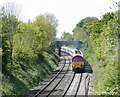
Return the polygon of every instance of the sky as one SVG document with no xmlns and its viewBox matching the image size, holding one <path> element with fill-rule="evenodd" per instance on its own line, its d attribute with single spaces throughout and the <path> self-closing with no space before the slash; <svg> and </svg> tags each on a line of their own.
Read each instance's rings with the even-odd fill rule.
<svg viewBox="0 0 120 97">
<path fill-rule="evenodd" d="M 34 21 L 38 15 L 39 16 L 41 14 L 50 13 L 54 14 L 54 15 L 58 20 L 58 24 L 59 24 L 57 28 L 57 38 L 60 38 L 64 32 L 68 32 L 72 34 L 72 31 L 75 27 L 78 22 L 83 19 L 89 16 L 90 17 L 94 16 L 100 19 L 100 15 L 101 16 L 108 12 L 114 11 L 116 10 L 113 5 L 116 2 L 120 1 L 120 0 L 0 0 L 0 6 L 1 6 L 6 2 L 14 2 L 20 9 L 21 7 L 20 19 L 25 22 L 27 22 L 29 18 L 32 21 Z M 112 9 L 109 8 L 112 7 Z"/>
</svg>

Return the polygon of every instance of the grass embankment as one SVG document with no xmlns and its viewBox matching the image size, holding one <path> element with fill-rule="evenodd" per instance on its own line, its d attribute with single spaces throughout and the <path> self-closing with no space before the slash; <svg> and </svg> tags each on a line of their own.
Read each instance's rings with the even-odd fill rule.
<svg viewBox="0 0 120 97">
<path fill-rule="evenodd" d="M 30 64 L 23 62 L 25 61 L 21 62 L 21 63 L 16 60 L 13 60 L 14 66 L 13 64 L 13 69 L 11 77 L 8 76 L 10 75 L 9 72 L 6 70 L 2 71 L 3 75 L 2 73 L 2 87 L 3 91 L 2 89 L 4 95 L 13 95 L 19 97 L 17 96 L 22 96 L 26 94 L 30 89 L 37 85 L 42 81 L 50 74 L 51 74 L 51 73 L 57 66 L 59 60 L 59 56 L 54 52 L 49 52 L 51 53 L 45 52 L 44 51 L 42 58 L 36 59 L 35 62 L 31 63 L 28 63 Z"/>
<path fill-rule="evenodd" d="M 111 96 L 113 95 L 115 96 L 119 95 L 118 84 L 119 86 L 119 78 L 118 74 L 119 72 L 119 66 L 118 68 L 117 63 L 114 62 L 114 65 L 112 65 L 112 61 L 110 59 L 111 63 L 111 65 L 109 61 L 107 61 L 106 65 L 103 65 L 103 64 L 102 60 L 98 61 L 97 58 L 96 58 L 94 53 L 90 51 L 89 47 L 87 50 L 84 50 L 84 57 L 89 63 L 93 70 L 93 75 L 92 73 L 93 80 L 92 84 L 94 88 L 95 89 L 90 91 L 92 92 L 91 95 L 107 95 Z M 114 58 L 113 62 L 115 60 Z"/>
</svg>

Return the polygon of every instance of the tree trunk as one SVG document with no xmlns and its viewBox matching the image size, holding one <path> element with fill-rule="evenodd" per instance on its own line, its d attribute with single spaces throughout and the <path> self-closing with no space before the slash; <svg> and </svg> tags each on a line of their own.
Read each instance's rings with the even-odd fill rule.
<svg viewBox="0 0 120 97">
<path fill-rule="evenodd" d="M 12 68 L 13 64 L 12 59 L 12 50 L 13 46 L 12 45 L 12 41 L 11 43 L 12 39 L 10 42 L 10 61 L 11 65 L 10 70 L 10 78 L 12 74 Z"/>
</svg>

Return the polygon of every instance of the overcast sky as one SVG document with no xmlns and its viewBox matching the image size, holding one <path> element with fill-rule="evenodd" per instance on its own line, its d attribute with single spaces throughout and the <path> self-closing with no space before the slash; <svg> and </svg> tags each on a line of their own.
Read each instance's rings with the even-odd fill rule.
<svg viewBox="0 0 120 97">
<path fill-rule="evenodd" d="M 20 6 L 22 11 L 21 12 L 21 17 L 20 17 L 22 21 L 27 22 L 29 18 L 32 21 L 34 21 L 36 17 L 37 16 L 41 14 L 47 13 L 51 13 L 55 15 L 59 22 L 58 23 L 59 25 L 57 29 L 58 29 L 57 34 L 58 32 L 57 37 L 59 37 L 61 36 L 63 32 L 68 32 L 72 33 L 72 31 L 75 27 L 78 22 L 82 19 L 89 16 L 91 17 L 92 16 L 99 18 L 100 18 L 101 14 L 106 14 L 104 13 L 110 12 L 115 10 L 113 6 L 114 2 L 117 1 L 117 2 L 120 1 L 120 0 L 0 0 L 0 6 L 3 5 L 4 2 L 16 2 L 14 3 Z M 109 8 L 112 7 L 112 9 Z"/>
</svg>

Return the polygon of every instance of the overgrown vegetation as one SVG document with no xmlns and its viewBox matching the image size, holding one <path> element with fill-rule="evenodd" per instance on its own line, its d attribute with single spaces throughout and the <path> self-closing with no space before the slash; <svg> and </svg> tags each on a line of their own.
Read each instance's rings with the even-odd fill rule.
<svg viewBox="0 0 120 97">
<path fill-rule="evenodd" d="M 95 91 L 93 93 L 97 95 L 118 95 L 120 91 L 119 90 L 119 86 L 120 82 L 119 73 L 120 67 L 118 61 L 118 39 L 120 39 L 120 34 L 118 30 L 118 19 L 117 12 L 113 12 L 115 13 L 107 13 L 104 15 L 103 16 L 102 20 L 101 18 L 100 20 L 94 17 L 88 17 L 84 19 L 80 20 L 76 26 L 73 31 L 73 35 L 70 36 L 74 38 L 71 40 L 78 41 L 82 41 L 83 43 L 81 51 L 83 52 L 84 56 L 85 59 L 89 62 L 93 69 L 94 83 L 94 87 Z M 63 36 L 62 39 L 62 40 L 66 39 L 67 36 Z M 63 34 L 66 35 L 68 34 Z"/>
<path fill-rule="evenodd" d="M 11 4 L 10 3 L 8 11 L 7 8 L 2 8 L 0 14 L 0 18 L 2 18 L 1 27 L 2 25 L 2 35 L 0 34 L 2 38 L 2 48 L 0 48 L 0 51 L 2 51 L 2 87 L 3 95 L 22 95 L 26 94 L 29 90 L 31 88 L 38 84 L 49 74 L 56 68 L 59 58 L 55 52 L 56 29 L 57 25 L 57 20 L 54 15 L 50 14 L 39 15 L 34 22 L 30 22 L 26 23 L 19 21 L 15 14 L 12 13 L 16 12 L 14 6 L 13 8 L 13 4 Z M 118 41 L 120 38 L 120 33 L 118 29 L 118 24 L 120 24 L 118 20 L 118 15 L 117 17 L 118 12 L 113 12 L 115 13 L 106 13 L 100 20 L 95 17 L 86 17 L 85 19 L 81 20 L 77 23 L 75 28 L 73 30 L 73 35 L 69 34 L 70 33 L 64 32 L 64 33 L 61 39 L 61 40 L 70 41 L 82 41 L 83 43 L 81 51 L 83 52 L 84 56 L 85 59 L 89 62 L 93 69 L 94 83 L 94 90 L 95 88 L 94 94 L 99 95 L 118 95 L 120 92 L 119 87 L 120 81 L 119 72 L 120 68 L 118 60 Z"/>
<path fill-rule="evenodd" d="M 21 96 L 25 94 L 33 87 L 39 84 L 46 77 L 56 68 L 58 63 L 59 57 L 55 52 L 56 44 L 55 45 L 56 38 L 56 34 L 57 20 L 54 15 L 50 14 L 42 14 L 38 16 L 34 22 L 30 22 L 26 23 L 19 21 L 15 14 L 12 14 L 16 12 L 13 6 L 15 4 L 7 3 L 9 4 L 9 8 L 3 7 L 1 11 L 2 25 L 2 87 L 3 95 L 14 95 Z M 11 13 L 7 13 L 7 12 L 11 12 Z"/>
</svg>

